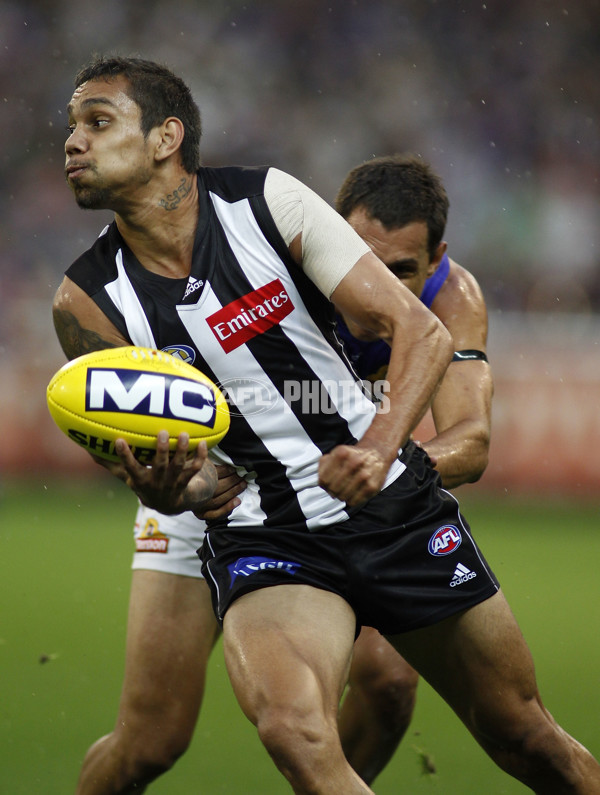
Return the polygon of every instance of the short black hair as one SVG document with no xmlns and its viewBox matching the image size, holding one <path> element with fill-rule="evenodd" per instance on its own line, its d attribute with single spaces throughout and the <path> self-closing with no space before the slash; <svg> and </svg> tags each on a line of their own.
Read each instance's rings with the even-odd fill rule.
<svg viewBox="0 0 600 795">
<path fill-rule="evenodd" d="M 363 208 L 373 218 L 378 220 L 388 229 L 400 228 L 416 221 L 425 222 L 428 230 L 428 250 L 431 261 L 443 237 L 448 215 L 449 201 L 441 179 L 426 162 L 414 154 L 397 154 L 372 159 L 352 169 L 346 177 L 337 195 L 335 203 L 337 211 L 346 219 L 356 208 Z"/>
<path fill-rule="evenodd" d="M 90 80 L 107 79 L 123 76 L 129 83 L 128 95 L 141 109 L 141 126 L 144 136 L 170 116 L 178 117 L 184 125 L 184 137 L 180 150 L 182 166 L 189 173 L 195 173 L 200 164 L 200 155 L 201 121 L 199 109 L 193 98 L 190 90 L 183 80 L 166 67 L 155 62 L 134 57 L 112 56 L 96 56 L 91 62 L 80 69 L 75 78 L 75 88 Z"/>
</svg>

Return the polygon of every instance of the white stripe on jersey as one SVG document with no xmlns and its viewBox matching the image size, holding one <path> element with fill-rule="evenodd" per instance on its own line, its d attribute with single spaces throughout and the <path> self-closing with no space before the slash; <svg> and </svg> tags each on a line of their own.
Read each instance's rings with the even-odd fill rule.
<svg viewBox="0 0 600 795">
<path fill-rule="evenodd" d="M 280 278 L 296 309 L 286 316 L 279 324 L 300 351 L 312 370 L 325 387 L 338 413 L 345 419 L 354 438 L 360 439 L 372 422 L 375 412 L 375 407 L 349 375 L 347 366 L 329 344 L 323 344 L 323 336 L 307 310 L 301 296 L 286 269 L 281 267 L 281 261 L 260 230 L 247 199 L 231 203 L 227 202 L 214 193 L 210 193 L 219 221 L 222 225 L 236 259 L 245 265 L 249 258 L 248 246 L 251 246 L 251 267 L 244 267 L 244 271 L 253 288 L 257 289 L 276 278 Z M 407 467 L 397 460 L 391 467 L 383 487 L 390 485 Z"/>
<path fill-rule="evenodd" d="M 245 343 L 225 354 L 218 340 L 207 328 L 206 318 L 223 308 L 210 284 L 206 284 L 199 302 L 194 305 L 181 305 L 177 307 L 180 319 L 220 384 L 229 384 L 242 377 L 248 381 L 261 383 L 269 410 L 261 411 L 250 395 L 240 408 L 250 426 L 271 454 L 285 466 L 287 476 L 297 495 L 299 504 L 310 529 L 319 525 L 343 521 L 348 517 L 344 503 L 328 495 L 318 484 L 318 465 L 322 454 L 248 347 Z M 257 290 L 275 279 L 280 279 L 295 309 L 279 323 L 281 329 L 294 344 L 318 379 L 323 382 L 338 412 L 346 421 L 354 438 L 361 438 L 374 416 L 375 408 L 351 377 L 345 364 L 326 341 L 310 315 L 291 277 L 274 250 L 263 236 L 246 199 L 230 204 L 211 193 L 212 201 L 233 252 L 253 289 Z M 243 502 L 230 518 L 230 524 L 257 524 L 255 511 L 245 519 Z M 391 483 L 406 468 L 399 462 L 395 462 L 384 485 Z M 250 500 L 254 509 L 258 506 L 256 500 Z"/>
<path fill-rule="evenodd" d="M 122 315 L 127 327 L 130 338 L 136 345 L 153 348 L 157 347 L 148 320 L 135 291 L 130 281 L 123 263 L 122 249 L 119 249 L 115 258 L 118 274 L 117 279 L 110 283 L 106 284 L 105 288 L 109 296 Z"/>
<path fill-rule="evenodd" d="M 295 345 L 319 380 L 324 384 L 337 411 L 348 423 L 351 432 L 355 438 L 361 438 L 373 419 L 375 408 L 349 374 L 347 367 L 329 344 L 323 344 L 324 338 L 305 306 L 302 298 L 286 269 L 282 269 L 281 261 L 261 233 L 247 200 L 242 200 L 235 203 L 228 203 L 211 193 L 215 209 L 227 236 L 234 255 L 239 262 L 244 263 L 248 260 L 248 243 L 253 244 L 251 269 L 244 267 L 244 271 L 253 288 L 257 289 L 277 278 L 282 281 L 295 309 L 280 322 L 280 326 Z M 346 384 L 345 388 L 338 388 L 340 384 Z"/>
<path fill-rule="evenodd" d="M 247 487 L 238 497 L 242 502 L 230 512 L 227 523 L 231 526 L 247 525 L 252 526 L 261 526 L 268 517 L 261 507 L 259 491 L 256 482 L 253 478 L 249 477 L 247 480 Z"/>
<path fill-rule="evenodd" d="M 250 393 L 240 409 L 249 425 L 272 455 L 286 468 L 286 474 L 297 493 L 302 511 L 307 518 L 307 527 L 322 523 L 338 522 L 348 518 L 344 503 L 330 497 L 318 484 L 318 462 L 322 453 L 305 431 L 297 418 L 246 345 L 242 345 L 225 355 L 218 341 L 207 328 L 206 317 L 221 309 L 221 304 L 216 297 L 211 286 L 207 283 L 199 304 L 178 306 L 178 313 L 188 333 L 215 375 L 219 384 L 230 383 L 241 377 L 251 382 L 259 382 L 264 390 L 259 396 L 263 403 L 257 406 Z M 257 525 L 256 515 L 247 518 L 243 515 L 244 501 L 230 517 L 230 525 Z M 252 501 L 253 515 L 259 506 Z M 214 455 L 219 456 L 218 448 L 214 448 Z M 263 411 L 265 403 L 272 408 Z"/>
<path fill-rule="evenodd" d="M 249 399 L 241 408 L 248 424 L 267 450 L 285 469 L 290 484 L 294 489 L 308 529 L 343 521 L 348 518 L 345 504 L 327 494 L 318 484 L 318 468 L 321 452 L 270 379 L 269 375 L 245 343 L 226 353 L 205 319 L 223 308 L 211 284 L 207 282 L 197 303 L 175 306 L 180 320 L 220 384 L 228 384 L 237 380 L 258 381 L 266 391 L 269 410 L 264 412 L 264 403 L 254 409 Z M 325 339 L 309 313 L 287 269 L 260 229 L 247 199 L 229 204 L 211 193 L 211 198 L 232 250 L 251 287 L 257 290 L 276 279 L 280 280 L 295 308 L 279 322 L 280 328 L 315 375 L 325 386 L 338 413 L 346 422 L 354 438 L 361 438 L 372 419 L 375 409 L 358 384 L 354 383 L 345 364 Z M 149 321 L 124 267 L 122 249 L 116 256 L 118 278 L 106 285 L 107 293 L 124 319 L 132 342 L 137 345 L 157 347 Z M 249 472 L 247 489 L 240 495 L 241 503 L 229 516 L 231 526 L 261 526 L 267 517 L 261 505 L 254 473 Z M 406 467 L 397 460 L 390 470 L 384 487 L 395 480 Z M 232 463 L 218 446 L 209 452 L 216 463 Z M 340 382 L 346 382 L 347 388 L 337 389 Z"/>
<path fill-rule="evenodd" d="M 241 500 L 241 504 L 232 509 L 228 516 L 230 523 L 235 525 L 244 524 L 249 524 L 253 526 L 259 526 L 263 524 L 268 515 L 261 508 L 259 492 L 255 479 L 256 472 L 248 472 L 245 467 L 237 465 L 219 446 L 208 450 L 208 457 L 216 464 L 227 464 L 234 468 L 238 476 L 245 479 L 248 487 L 237 497 Z M 238 515 L 244 517 L 240 523 L 237 519 Z"/>
</svg>

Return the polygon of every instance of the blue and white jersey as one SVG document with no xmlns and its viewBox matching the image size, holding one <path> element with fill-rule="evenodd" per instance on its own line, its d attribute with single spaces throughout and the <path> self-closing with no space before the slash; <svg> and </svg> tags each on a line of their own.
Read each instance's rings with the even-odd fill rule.
<svg viewBox="0 0 600 795">
<path fill-rule="evenodd" d="M 291 258 L 263 196 L 267 168 L 220 168 L 198 170 L 199 216 L 189 278 L 171 279 L 146 270 L 137 260 L 112 222 L 94 244 L 67 270 L 67 276 L 84 290 L 132 344 L 160 349 L 182 356 L 221 386 L 230 404 L 231 424 L 228 434 L 209 454 L 216 463 L 232 463 L 249 482 L 238 506 L 225 521 L 230 525 L 315 529 L 347 519 L 350 509 L 318 486 L 318 464 L 321 456 L 339 444 L 353 444 L 362 437 L 372 420 L 376 409 L 347 364 L 335 331 L 335 318 L 332 304 Z M 397 478 L 405 468 L 398 459 L 391 468 L 385 486 Z"/>
</svg>

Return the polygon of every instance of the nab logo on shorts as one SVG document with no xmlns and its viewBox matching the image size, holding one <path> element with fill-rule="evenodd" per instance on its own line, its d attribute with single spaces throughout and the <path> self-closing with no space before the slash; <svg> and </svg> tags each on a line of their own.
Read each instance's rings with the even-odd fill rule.
<svg viewBox="0 0 600 795">
<path fill-rule="evenodd" d="M 429 542 L 428 546 L 428 550 L 431 555 L 438 556 L 443 556 L 453 553 L 460 545 L 462 541 L 462 537 L 458 528 L 452 525 L 446 525 L 441 527 L 434 533 Z"/>
<path fill-rule="evenodd" d="M 239 558 L 235 563 L 228 565 L 228 569 L 231 580 L 230 588 L 232 587 L 236 577 L 241 576 L 247 577 L 260 571 L 271 570 L 278 570 L 294 576 L 301 564 L 286 561 L 282 561 L 258 556 L 247 557 Z"/>
<path fill-rule="evenodd" d="M 212 391 L 208 386 L 195 381 L 177 376 L 127 369 L 94 368 L 90 367 L 87 372 L 86 391 L 86 411 L 129 413 L 170 418 L 196 422 L 211 428 L 214 426 L 216 410 L 215 397 Z"/>
</svg>

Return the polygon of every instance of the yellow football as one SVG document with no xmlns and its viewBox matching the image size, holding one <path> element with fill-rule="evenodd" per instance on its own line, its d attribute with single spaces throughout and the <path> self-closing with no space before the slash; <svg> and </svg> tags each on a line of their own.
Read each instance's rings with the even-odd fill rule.
<svg viewBox="0 0 600 795">
<path fill-rule="evenodd" d="M 64 365 L 52 378 L 47 388 L 47 402 L 50 413 L 60 430 L 79 445 L 95 455 L 113 461 L 119 460 L 114 448 L 116 438 L 125 438 L 139 462 L 149 463 L 154 455 L 159 430 L 168 430 L 170 450 L 175 450 L 179 433 L 188 432 L 191 451 L 203 440 L 209 448 L 221 441 L 229 429 L 230 419 L 228 404 L 220 389 L 206 376 L 193 366 L 165 352 L 143 347 L 129 346 L 98 351 L 83 355 Z"/>
</svg>

